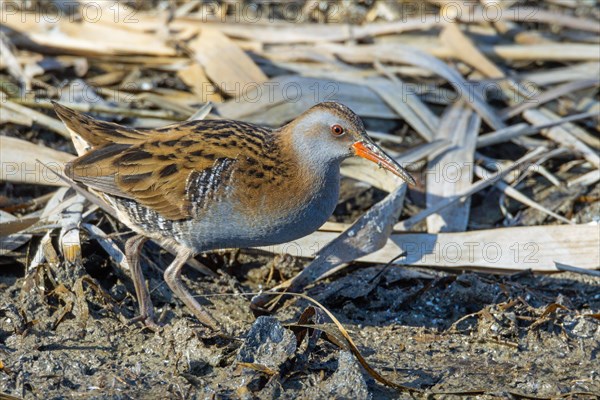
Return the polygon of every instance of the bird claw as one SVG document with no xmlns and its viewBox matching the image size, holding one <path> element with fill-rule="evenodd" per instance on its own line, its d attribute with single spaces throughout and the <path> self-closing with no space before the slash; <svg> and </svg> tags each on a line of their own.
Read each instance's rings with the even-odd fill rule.
<svg viewBox="0 0 600 400">
<path fill-rule="evenodd" d="M 140 314 L 140 315 L 134 317 L 128 320 L 128 324 L 131 325 L 138 322 L 142 322 L 146 328 L 150 329 L 151 331 L 156 332 L 160 330 L 161 326 L 157 324 L 154 320 L 154 317 L 149 315 Z"/>
<path fill-rule="evenodd" d="M 221 327 L 217 330 L 212 329 L 205 326 L 202 327 L 205 329 L 198 330 L 196 331 L 199 336 L 204 340 L 208 340 L 227 341 L 227 342 L 239 340 L 235 335 L 227 329 Z"/>
</svg>

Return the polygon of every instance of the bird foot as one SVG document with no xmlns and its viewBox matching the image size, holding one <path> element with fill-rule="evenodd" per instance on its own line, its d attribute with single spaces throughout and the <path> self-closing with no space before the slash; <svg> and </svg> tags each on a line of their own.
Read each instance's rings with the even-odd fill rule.
<svg viewBox="0 0 600 400">
<path fill-rule="evenodd" d="M 144 326 L 154 332 L 160 331 L 161 327 L 161 326 L 154 321 L 154 316 L 150 315 L 147 315 L 141 314 L 128 320 L 128 325 L 134 324 L 138 322 L 142 322 Z"/>
<path fill-rule="evenodd" d="M 204 340 L 213 341 L 223 341 L 223 340 L 228 342 L 232 341 L 239 340 L 239 338 L 235 337 L 229 330 L 221 326 L 216 330 L 203 325 L 201 329 L 196 330 L 198 336 Z"/>
</svg>

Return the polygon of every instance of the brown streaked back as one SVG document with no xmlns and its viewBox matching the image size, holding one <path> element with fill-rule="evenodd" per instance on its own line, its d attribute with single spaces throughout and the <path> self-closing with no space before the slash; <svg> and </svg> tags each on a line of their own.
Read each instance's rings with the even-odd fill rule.
<svg viewBox="0 0 600 400">
<path fill-rule="evenodd" d="M 68 126 L 95 146 L 90 151 L 66 165 L 66 173 L 75 180 L 106 194 L 134 200 L 140 204 L 157 212 L 167 219 L 180 220 L 191 218 L 199 200 L 190 190 L 190 179 L 206 184 L 205 199 L 216 196 L 222 188 L 221 181 L 230 174 L 234 168 L 252 180 L 258 171 L 251 163 L 261 166 L 264 159 L 274 163 L 272 148 L 273 137 L 271 130 L 237 121 L 207 120 L 184 122 L 157 129 L 139 130 L 122 127 L 116 124 L 99 121 L 59 105 L 57 111 Z M 204 177 L 211 181 L 203 182 Z"/>
</svg>

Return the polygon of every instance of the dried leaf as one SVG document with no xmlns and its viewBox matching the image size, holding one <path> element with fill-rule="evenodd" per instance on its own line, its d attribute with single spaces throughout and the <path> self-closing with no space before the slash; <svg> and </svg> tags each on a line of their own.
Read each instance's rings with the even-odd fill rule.
<svg viewBox="0 0 600 400">
<path fill-rule="evenodd" d="M 14 250 L 28 242 L 31 238 L 31 235 L 25 234 L 13 233 L 9 233 L 10 231 L 6 230 L 7 223 L 13 223 L 17 221 L 17 218 L 10 214 L 6 212 L 0 210 L 0 255 L 4 255 Z M 17 232 L 21 230 L 20 228 Z"/>
<path fill-rule="evenodd" d="M 235 98 L 239 97 L 250 89 L 266 81 L 267 77 L 247 54 L 240 49 L 237 45 L 219 31 L 208 28 L 203 28 L 198 38 L 193 41 L 189 46 L 195 51 L 195 57 L 213 83 L 217 86 L 224 92 Z M 204 102 L 209 99 L 203 99 Z"/>
<path fill-rule="evenodd" d="M 464 232 L 431 234 L 421 233 L 404 233 L 392 234 L 384 247 L 377 251 L 362 257 L 356 261 L 371 263 L 386 263 L 399 254 L 406 252 L 406 257 L 400 259 L 394 264 L 441 268 L 455 268 L 459 270 L 474 270 L 489 269 L 493 271 L 516 271 L 529 270 L 543 272 L 556 272 L 555 262 L 571 265 L 576 265 L 581 268 L 595 270 L 600 264 L 600 225 L 552 225 L 550 226 L 537 226 L 502 228 Z M 271 247 L 265 250 L 278 253 L 292 250 L 304 257 L 314 257 L 313 249 L 324 246 L 338 236 L 331 232 L 316 232 L 293 243 L 294 248 L 287 244 Z"/>
<path fill-rule="evenodd" d="M 4 136 L 0 136 L 0 157 L 2 160 L 2 167 L 0 170 L 0 180 L 18 183 L 40 184 L 56 186 L 63 186 L 65 185 L 52 171 L 62 172 L 65 164 L 75 157 L 70 154 L 54 150 L 44 146 L 35 144 L 16 138 Z M 38 163 L 36 159 L 42 160 L 44 165 Z"/>
<path fill-rule="evenodd" d="M 430 159 L 426 180 L 427 194 L 426 192 L 427 207 L 432 207 L 443 199 L 453 197 L 470 186 L 472 181 L 475 145 L 481 122 L 479 116 L 471 112 L 463 103 L 459 102 L 452 106 L 444 116 L 435 137 L 436 139 L 450 141 L 451 147 L 442 154 Z M 470 197 L 447 207 L 437 213 L 427 217 L 428 232 L 434 233 L 439 232 L 465 231 L 468 225 L 470 205 Z"/>
</svg>

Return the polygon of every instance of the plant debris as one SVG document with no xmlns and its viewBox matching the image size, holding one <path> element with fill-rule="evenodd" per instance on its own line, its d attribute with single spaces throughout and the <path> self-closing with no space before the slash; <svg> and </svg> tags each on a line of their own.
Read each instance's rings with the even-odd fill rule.
<svg viewBox="0 0 600 400">
<path fill-rule="evenodd" d="M 101 1 L 1 1 L 0 7 L 0 398 L 356 398 L 591 398 L 600 393 L 597 357 L 600 334 L 600 98 L 600 7 L 593 1 L 502 2 L 394 1 Z M 156 312 L 156 332 L 136 323 L 137 302 L 123 245 L 132 233 L 97 196 L 62 176 L 64 164 L 86 150 L 86 145 L 54 115 L 52 100 L 104 120 L 138 128 L 157 127 L 184 120 L 230 118 L 277 128 L 320 101 L 343 102 L 362 118 L 371 137 L 416 177 L 417 185 L 408 187 L 375 166 L 351 158 L 342 165 L 342 193 L 334 215 L 319 231 L 294 242 L 266 248 L 216 251 L 192 259 L 184 272 L 186 283 L 224 327 L 218 335 L 201 326 L 164 285 L 163 270 L 173 258 L 171 250 L 149 242 L 142 254 L 142 267 Z"/>
</svg>

